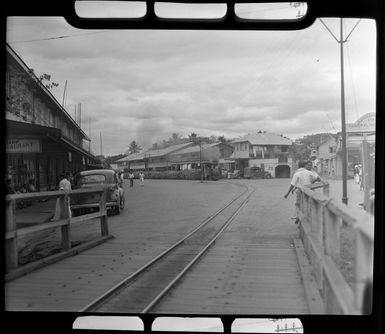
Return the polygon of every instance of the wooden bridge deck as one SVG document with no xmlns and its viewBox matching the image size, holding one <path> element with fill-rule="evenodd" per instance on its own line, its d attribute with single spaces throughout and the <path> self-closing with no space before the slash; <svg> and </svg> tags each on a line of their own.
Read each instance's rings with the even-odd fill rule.
<svg viewBox="0 0 385 334">
<path fill-rule="evenodd" d="M 290 220 L 293 202 L 282 199 L 287 180 L 268 180 L 270 191 L 259 187 L 241 213 L 202 261 L 195 266 L 194 270 L 160 306 L 157 313 L 221 313 L 244 314 L 290 314 L 323 313 L 323 307 L 309 271 L 298 240 L 298 228 Z M 192 206 L 177 206 L 171 197 L 180 195 L 184 190 L 176 183 L 172 192 L 165 193 L 161 182 L 147 182 L 144 188 L 135 187 L 127 193 L 128 210 L 122 216 L 110 217 L 109 221 L 110 233 L 116 237 L 105 243 L 6 283 L 5 288 L 5 305 L 7 310 L 28 311 L 78 311 L 161 251 L 166 248 L 196 224 L 198 220 L 207 216 L 219 202 L 225 203 L 239 188 L 222 182 L 204 185 L 206 189 L 199 202 Z M 143 200 L 155 203 L 160 196 L 164 197 L 163 205 L 153 204 L 151 211 Z M 215 193 L 219 201 L 214 206 L 211 202 Z M 171 219 L 170 214 L 184 219 Z M 154 221 L 161 222 L 154 227 Z M 223 192 L 224 188 L 232 191 Z M 92 227 L 88 226 L 87 234 Z"/>
</svg>

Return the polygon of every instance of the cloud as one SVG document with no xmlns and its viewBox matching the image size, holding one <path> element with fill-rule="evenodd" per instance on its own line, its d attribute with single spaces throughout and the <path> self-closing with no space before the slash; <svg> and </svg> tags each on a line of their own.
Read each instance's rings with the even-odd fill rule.
<svg viewBox="0 0 385 334">
<path fill-rule="evenodd" d="M 11 18 L 8 25 L 7 41 L 35 40 L 52 36 L 68 36 L 72 37 L 26 43 L 10 44 L 30 68 L 34 68 L 36 73 L 49 73 L 60 86 L 51 91 L 59 102 L 63 101 L 64 85 L 67 80 L 66 100 L 67 110 L 73 116 L 75 104 L 82 103 L 83 127 L 87 134 L 91 123 L 92 147 L 99 147 L 99 134 L 103 135 L 103 149 L 105 154 L 116 154 L 124 152 L 131 141 L 136 140 L 141 146 L 149 146 L 153 143 L 169 137 L 174 131 L 186 136 L 192 132 L 204 135 L 223 135 L 233 137 L 261 130 L 274 132 L 295 137 L 304 133 L 331 131 L 340 126 L 340 69 L 339 46 L 318 20 L 308 30 L 294 31 L 268 31 L 264 32 L 242 31 L 85 31 L 71 27 L 61 18 Z M 348 121 L 352 121 L 365 113 L 375 111 L 375 29 L 374 22 L 362 20 L 345 45 L 345 86 Z M 356 21 L 346 21 L 346 32 Z M 334 29 L 338 28 L 332 19 L 327 19 Z"/>
</svg>

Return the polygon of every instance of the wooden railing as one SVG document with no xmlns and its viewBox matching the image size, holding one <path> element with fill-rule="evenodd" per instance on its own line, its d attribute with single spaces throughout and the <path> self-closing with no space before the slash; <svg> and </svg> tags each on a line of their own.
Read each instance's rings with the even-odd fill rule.
<svg viewBox="0 0 385 334">
<path fill-rule="evenodd" d="M 5 198 L 6 210 L 6 228 L 5 241 L 6 269 L 7 273 L 11 272 L 18 268 L 18 237 L 29 235 L 33 233 L 59 228 L 61 228 L 61 244 L 62 252 L 68 252 L 71 248 L 71 238 L 70 229 L 73 224 L 87 221 L 96 218 L 100 218 L 101 235 L 103 239 L 109 235 L 108 228 L 106 202 L 106 188 L 102 186 L 89 189 L 84 189 L 72 190 L 67 192 L 63 191 L 54 191 L 7 195 Z M 23 201 L 33 201 L 43 199 L 58 199 L 60 204 L 59 212 L 56 212 L 57 220 L 38 224 L 27 227 L 17 228 L 15 211 L 17 203 Z M 96 194 L 100 194 L 99 208 L 99 212 L 92 213 L 75 217 L 72 217 L 69 203 L 72 195 L 81 194 Z"/>
<path fill-rule="evenodd" d="M 327 183 L 317 183 L 309 187 L 304 186 L 301 190 L 300 215 L 300 232 L 302 241 L 313 271 L 319 290 L 324 302 L 325 314 L 362 314 L 368 311 L 362 307 L 366 301 L 364 296 L 366 287 L 372 283 L 373 275 L 374 229 L 374 217 L 365 212 L 359 212 L 352 214 L 346 206 L 329 197 L 328 198 L 329 187 Z M 343 228 L 351 228 L 351 238 L 353 269 L 351 273 L 352 278 L 348 281 L 341 268 L 342 259 L 341 250 L 341 233 Z M 324 188 L 324 194 L 314 191 L 319 187 Z"/>
</svg>

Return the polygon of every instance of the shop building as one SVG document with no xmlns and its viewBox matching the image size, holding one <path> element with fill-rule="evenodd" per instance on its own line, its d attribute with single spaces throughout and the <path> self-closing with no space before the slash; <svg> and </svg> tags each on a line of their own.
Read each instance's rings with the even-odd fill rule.
<svg viewBox="0 0 385 334">
<path fill-rule="evenodd" d="M 222 167 L 221 162 L 232 155 L 234 149 L 231 145 L 224 143 L 218 142 L 216 143 L 204 144 L 191 146 L 174 153 L 170 155 L 172 168 L 176 170 L 180 170 L 200 168 L 201 163 L 208 170 Z"/>
<path fill-rule="evenodd" d="M 170 146 L 169 147 L 157 150 L 149 150 L 142 152 L 129 155 L 115 162 L 119 170 L 146 171 L 157 171 L 195 169 L 200 167 L 200 163 L 208 169 L 219 167 L 222 162 L 231 155 L 234 149 L 231 145 L 224 143 L 212 143 L 208 144 L 204 143 L 197 145 L 191 142 Z"/>
<path fill-rule="evenodd" d="M 235 169 L 240 171 L 241 175 L 243 175 L 245 168 L 258 167 L 270 173 L 272 177 L 278 178 L 285 177 L 290 177 L 292 170 L 292 160 L 289 156 L 289 147 L 292 145 L 292 141 L 282 135 L 264 132 L 259 132 L 255 134 L 249 134 L 238 139 L 233 140 L 229 143 L 234 147 L 234 152 L 228 159 L 235 162 Z"/>
<path fill-rule="evenodd" d="M 100 166 L 98 159 L 89 151 L 90 139 L 75 121 L 58 102 L 50 92 L 35 75 L 9 45 L 6 45 L 6 104 L 5 119 L 6 141 L 5 145 L 6 159 L 6 177 L 12 180 L 14 185 L 19 186 L 28 185 L 31 181 L 38 191 L 54 190 L 60 180 L 60 174 L 64 172 L 75 173 L 82 170 L 96 168 Z"/>
<path fill-rule="evenodd" d="M 362 145 L 365 140 L 368 144 L 372 153 L 374 153 L 375 139 L 375 128 L 376 120 L 375 113 L 368 113 L 360 117 L 356 122 L 346 124 L 346 138 L 347 160 L 347 173 L 349 178 L 352 178 L 354 174 L 354 165 L 363 164 Z M 319 146 L 318 151 L 318 157 L 321 175 L 342 178 L 342 159 L 343 155 L 342 146 L 342 137 L 340 132 L 336 135 L 333 135 L 326 141 Z"/>
</svg>

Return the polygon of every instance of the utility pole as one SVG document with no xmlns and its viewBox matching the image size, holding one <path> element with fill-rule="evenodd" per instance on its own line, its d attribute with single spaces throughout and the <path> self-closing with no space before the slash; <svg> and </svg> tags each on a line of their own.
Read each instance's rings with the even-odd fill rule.
<svg viewBox="0 0 385 334">
<path fill-rule="evenodd" d="M 78 112 L 79 116 L 78 114 L 79 119 L 79 123 L 78 121 L 79 127 L 81 127 L 81 103 L 79 103 L 78 106 Z"/>
<path fill-rule="evenodd" d="M 343 42 L 344 44 L 343 37 L 343 20 L 344 19 L 340 18 L 340 51 L 341 73 L 341 120 L 342 142 L 342 162 L 343 168 L 342 173 L 343 183 L 342 202 L 348 205 L 347 188 L 347 158 L 346 135 L 346 131 L 345 108 L 345 101 L 344 78 L 344 65 Z"/>
<path fill-rule="evenodd" d="M 90 140 L 89 143 L 89 153 L 91 150 L 90 151 L 91 143 L 91 116 L 89 119 L 89 135 L 88 135 Z"/>
<path fill-rule="evenodd" d="M 103 155 L 102 142 L 102 135 L 100 131 L 100 155 Z"/>
<path fill-rule="evenodd" d="M 202 139 L 203 138 L 199 137 L 200 149 L 200 175 L 201 183 L 203 183 L 203 173 L 202 158 Z"/>
<path fill-rule="evenodd" d="M 67 79 L 65 82 L 64 90 L 63 94 L 62 107 L 64 107 L 65 101 L 66 92 L 67 86 Z"/>
<path fill-rule="evenodd" d="M 320 17 L 320 22 L 324 25 L 327 30 L 340 45 L 340 52 L 341 74 L 341 121 L 342 143 L 342 197 L 342 202 L 347 205 L 348 204 L 347 189 L 347 160 L 346 133 L 345 106 L 344 76 L 344 61 L 343 44 L 347 42 L 349 37 L 358 25 L 360 21 L 359 19 L 346 38 L 344 40 L 343 33 L 343 20 L 344 19 L 340 18 L 340 39 L 337 39 L 333 33 Z"/>
</svg>

